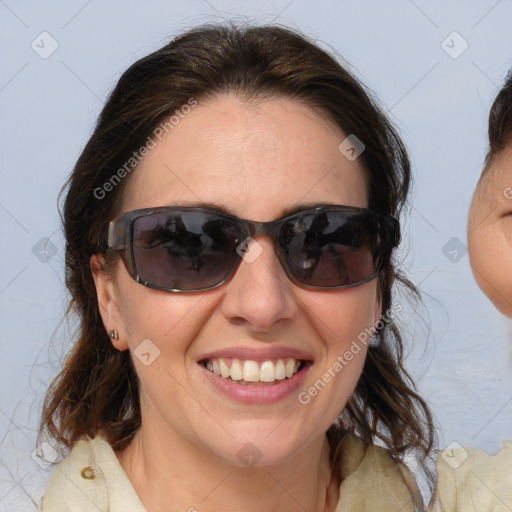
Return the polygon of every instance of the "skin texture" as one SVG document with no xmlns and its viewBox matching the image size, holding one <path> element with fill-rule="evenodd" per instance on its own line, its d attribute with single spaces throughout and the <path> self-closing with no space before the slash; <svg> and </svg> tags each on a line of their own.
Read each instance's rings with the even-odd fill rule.
<svg viewBox="0 0 512 512">
<path fill-rule="evenodd" d="M 142 427 L 130 445 L 118 457 L 146 509 L 154 512 L 195 508 L 201 512 L 207 510 L 281 511 L 296 510 L 321 511 L 334 510 L 339 494 L 337 478 L 331 480 L 325 432 L 345 406 L 359 379 L 366 352 L 364 348 L 308 405 L 302 405 L 295 394 L 271 405 L 243 405 L 221 394 L 207 381 L 197 361 L 203 353 L 233 346 L 258 348 L 272 345 L 306 350 L 315 360 L 301 389 L 307 389 L 345 352 L 361 331 L 376 324 L 381 312 L 375 279 L 357 287 L 332 291 L 315 291 L 297 287 L 287 278 L 277 259 L 270 238 L 256 237 L 263 251 L 252 264 L 243 261 L 232 279 L 219 288 L 201 293 L 178 294 L 149 289 L 131 279 L 121 261 L 113 277 L 98 271 L 98 258 L 91 258 L 102 316 L 107 332 L 117 328 L 120 340 L 113 342 L 117 349 L 134 351 L 148 337 L 162 352 L 149 367 L 133 358 L 141 389 Z M 225 95 L 201 103 L 148 154 L 131 177 L 126 190 L 122 212 L 153 206 L 210 203 L 223 206 L 236 216 L 265 222 L 281 217 L 286 209 L 301 204 L 331 203 L 367 207 L 366 175 L 360 159 L 350 163 L 337 148 L 346 135 L 311 109 L 294 100 L 280 98 L 249 102 Z M 262 453 L 257 465 L 242 467 L 236 453 L 250 441 Z"/>
<path fill-rule="evenodd" d="M 484 172 L 477 187 L 470 209 L 468 224 L 468 246 L 471 265 L 476 281 L 482 290 L 500 311 L 507 316 L 512 317 L 512 145 L 509 145 L 495 158 Z"/>
</svg>

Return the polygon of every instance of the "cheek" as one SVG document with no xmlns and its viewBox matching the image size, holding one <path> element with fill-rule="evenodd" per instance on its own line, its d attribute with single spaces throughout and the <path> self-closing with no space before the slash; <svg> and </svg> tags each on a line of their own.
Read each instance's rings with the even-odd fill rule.
<svg viewBox="0 0 512 512">
<path fill-rule="evenodd" d="M 357 287 L 326 293 L 320 293 L 312 298 L 309 304 L 310 316 L 311 321 L 322 335 L 329 349 L 340 350 L 358 338 L 359 334 L 372 327 L 376 322 L 380 313 L 379 305 L 377 299 L 377 280 L 373 280 Z"/>
<path fill-rule="evenodd" d="M 187 294 L 171 293 L 152 289 L 141 285 L 132 280 L 128 275 L 120 275 L 118 279 L 120 295 L 120 310 L 129 348 L 134 356 L 139 356 L 139 351 L 145 348 L 140 344 L 144 343 L 164 357 L 176 361 L 182 361 L 188 348 L 209 315 L 213 306 L 204 294 Z M 134 357 L 134 362 L 138 367 L 138 362 Z"/>
<path fill-rule="evenodd" d="M 126 336 L 134 367 L 140 383 L 141 404 L 146 417 L 161 418 L 157 411 L 167 418 L 165 422 L 172 422 L 185 432 L 187 428 L 183 418 L 168 416 L 175 406 L 193 411 L 197 406 L 192 394 L 187 391 L 190 374 L 190 350 L 194 345 L 194 341 L 210 316 L 215 305 L 213 300 L 199 294 L 172 294 L 151 289 L 134 283 L 135 286 L 125 290 L 123 302 L 123 314 L 127 328 Z"/>
<path fill-rule="evenodd" d="M 302 390 L 298 397 L 300 403 L 311 409 L 307 421 L 311 428 L 326 430 L 339 416 L 355 389 L 361 375 L 373 327 L 380 312 L 380 308 L 377 299 L 377 280 L 365 284 L 336 292 L 319 294 L 312 297 L 309 303 L 310 320 L 323 344 L 322 350 L 323 356 L 316 367 L 307 387 Z"/>
<path fill-rule="evenodd" d="M 372 331 L 380 314 L 380 308 L 377 298 L 377 281 L 374 280 L 363 285 L 320 296 L 311 304 L 310 314 L 310 320 L 323 343 L 324 356 L 321 363 L 321 367 L 316 370 L 322 373 L 322 380 L 332 380 L 333 385 L 332 392 L 336 394 L 337 398 L 333 403 L 342 403 L 348 399 L 356 385 L 361 373 Z"/>
<path fill-rule="evenodd" d="M 512 316 L 512 217 L 506 217 L 499 220 L 479 226 L 468 233 L 468 246 L 472 270 L 476 280 L 481 289 L 502 313 L 508 316 Z"/>
</svg>

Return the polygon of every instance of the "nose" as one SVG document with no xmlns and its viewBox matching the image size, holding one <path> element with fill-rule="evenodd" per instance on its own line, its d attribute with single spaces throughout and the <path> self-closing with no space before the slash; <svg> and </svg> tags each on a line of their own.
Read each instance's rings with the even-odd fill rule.
<svg viewBox="0 0 512 512">
<path fill-rule="evenodd" d="M 234 275 L 226 285 L 226 290 L 222 305 L 222 311 L 225 317 L 229 322 L 244 326 L 254 331 L 267 332 L 276 326 L 294 318 L 297 312 L 297 304 L 293 289 L 294 285 L 288 278 L 277 257 L 271 238 L 258 236 L 250 240 L 245 251 L 241 253 L 243 257 Z"/>
</svg>

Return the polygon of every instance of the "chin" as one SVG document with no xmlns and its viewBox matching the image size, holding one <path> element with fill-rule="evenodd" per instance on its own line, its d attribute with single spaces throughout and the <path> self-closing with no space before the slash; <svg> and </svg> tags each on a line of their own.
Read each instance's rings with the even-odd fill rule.
<svg viewBox="0 0 512 512">
<path fill-rule="evenodd" d="M 275 438 L 271 440 L 263 434 L 250 439 L 249 436 L 233 439 L 229 446 L 215 447 L 211 447 L 212 452 L 227 463 L 242 468 L 255 468 L 269 466 L 276 466 L 284 463 L 296 455 L 300 446 L 305 443 L 293 442 L 289 439 L 285 439 L 277 434 Z"/>
</svg>

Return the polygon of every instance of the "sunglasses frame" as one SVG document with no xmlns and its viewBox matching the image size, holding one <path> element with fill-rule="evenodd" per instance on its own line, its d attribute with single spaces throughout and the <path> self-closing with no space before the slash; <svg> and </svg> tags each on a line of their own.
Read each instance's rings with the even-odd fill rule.
<svg viewBox="0 0 512 512">
<path fill-rule="evenodd" d="M 208 287 L 183 290 L 157 285 L 141 278 L 137 272 L 133 247 L 133 237 L 134 221 L 139 218 L 157 213 L 172 212 L 194 212 L 210 214 L 214 214 L 236 222 L 245 232 L 245 236 L 240 240 L 240 244 L 249 237 L 262 236 L 268 236 L 273 240 L 276 253 L 285 272 L 289 279 L 300 287 L 317 290 L 335 290 L 357 286 L 373 279 L 389 262 L 392 251 L 400 243 L 400 228 L 399 221 L 391 215 L 379 213 L 367 208 L 355 207 L 340 205 L 328 205 L 304 209 L 274 220 L 265 222 L 257 222 L 237 217 L 211 208 L 180 206 L 171 206 L 155 207 L 135 210 L 122 214 L 110 222 L 108 228 L 108 243 L 107 250 L 119 252 L 130 276 L 138 283 L 150 288 L 171 292 L 182 293 L 202 292 L 220 287 L 232 277 L 243 258 L 240 253 L 222 281 Z M 389 231 L 391 244 L 373 273 L 366 278 L 353 283 L 334 286 L 321 286 L 304 283 L 295 278 L 291 270 L 275 233 L 279 233 L 279 229 L 282 224 L 301 215 L 325 213 L 336 212 L 357 213 L 375 216 L 384 222 Z"/>
</svg>

